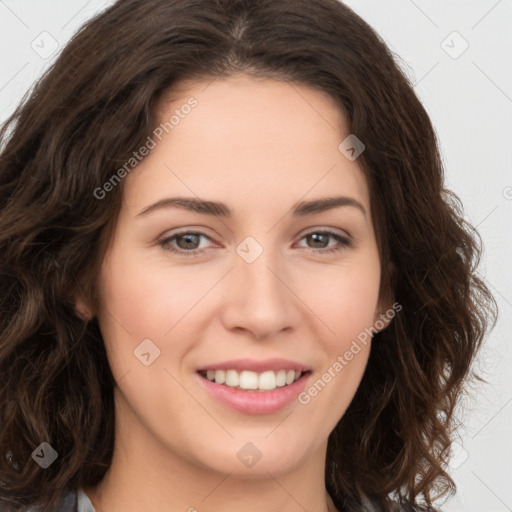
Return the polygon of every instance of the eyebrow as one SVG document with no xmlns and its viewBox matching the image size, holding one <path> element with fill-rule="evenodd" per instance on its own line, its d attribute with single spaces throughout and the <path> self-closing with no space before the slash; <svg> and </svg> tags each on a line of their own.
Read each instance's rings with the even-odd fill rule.
<svg viewBox="0 0 512 512">
<path fill-rule="evenodd" d="M 165 208 L 174 207 L 203 214 L 213 215 L 221 217 L 232 217 L 232 210 L 224 203 L 215 201 L 205 200 L 195 197 L 171 197 L 164 198 L 144 208 L 136 217 L 144 216 L 154 211 Z M 302 201 L 295 204 L 292 208 L 292 215 L 295 217 L 301 217 L 319 213 L 340 207 L 346 206 L 353 207 L 359 210 L 366 216 L 366 210 L 360 202 L 353 198 L 345 196 L 336 196 L 306 201 Z"/>
</svg>

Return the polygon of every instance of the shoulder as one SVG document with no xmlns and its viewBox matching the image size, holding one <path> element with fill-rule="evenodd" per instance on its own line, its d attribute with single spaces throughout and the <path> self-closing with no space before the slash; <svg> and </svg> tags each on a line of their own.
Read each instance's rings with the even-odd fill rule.
<svg viewBox="0 0 512 512">
<path fill-rule="evenodd" d="M 390 511 L 393 512 L 442 512 L 441 510 L 437 509 L 431 507 L 429 508 L 419 505 L 414 506 L 405 504 L 401 505 L 395 501 L 391 506 Z M 382 509 L 377 502 L 373 501 L 367 496 L 362 496 L 362 509 L 365 512 L 378 512 L 382 510 Z"/>
<path fill-rule="evenodd" d="M 77 512 L 96 512 L 90 500 L 82 488 L 81 490 L 81 488 L 77 490 L 76 498 L 77 500 Z"/>
<path fill-rule="evenodd" d="M 397 503 L 394 503 L 392 510 L 392 512 L 443 512 L 440 510 L 435 508 L 429 507 L 431 508 L 426 508 L 423 506 L 419 505 L 415 506 L 409 505 L 404 505 L 402 506 Z"/>
<path fill-rule="evenodd" d="M 96 512 L 91 502 L 86 494 L 82 488 L 78 488 L 78 489 L 71 492 L 64 496 L 58 506 L 54 510 L 54 512 Z"/>
<path fill-rule="evenodd" d="M 52 512 L 78 512 L 77 505 L 77 491 L 73 490 L 63 495 L 59 501 L 54 507 Z M 27 512 L 38 512 L 42 509 L 38 507 L 34 507 Z"/>
<path fill-rule="evenodd" d="M 410 506 L 412 505 L 400 506 L 399 504 L 395 503 L 392 512 L 442 512 L 442 511 L 436 508 L 431 507 L 425 508 L 427 507 L 419 505 L 417 506 Z"/>
<path fill-rule="evenodd" d="M 78 489 L 65 493 L 55 506 L 52 512 L 96 512 L 88 497 L 82 489 Z M 0 512 L 12 512 L 13 508 L 0 505 Z M 32 507 L 27 510 L 27 512 L 41 512 L 42 508 L 40 507 Z"/>
</svg>

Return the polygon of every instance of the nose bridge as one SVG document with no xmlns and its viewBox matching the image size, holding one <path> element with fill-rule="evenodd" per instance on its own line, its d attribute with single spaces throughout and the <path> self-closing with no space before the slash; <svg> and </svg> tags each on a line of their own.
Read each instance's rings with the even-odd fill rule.
<svg viewBox="0 0 512 512">
<path fill-rule="evenodd" d="M 272 301 L 278 296 L 283 295 L 283 285 L 276 275 L 282 267 L 279 260 L 279 256 L 277 248 L 272 246 L 271 241 L 272 236 L 267 236 L 264 241 L 260 235 L 259 240 L 252 236 L 248 236 L 237 246 L 236 251 L 239 257 L 235 266 L 242 283 L 244 282 L 248 295 L 254 295 L 267 301 Z"/>
<path fill-rule="evenodd" d="M 248 235 L 236 248 L 237 254 L 233 276 L 233 288 L 228 307 L 231 326 L 243 327 L 254 332 L 258 337 L 277 332 L 291 325 L 295 319 L 293 300 L 293 295 L 287 287 L 282 262 L 277 248 L 271 245 L 271 236 L 257 238 Z"/>
</svg>

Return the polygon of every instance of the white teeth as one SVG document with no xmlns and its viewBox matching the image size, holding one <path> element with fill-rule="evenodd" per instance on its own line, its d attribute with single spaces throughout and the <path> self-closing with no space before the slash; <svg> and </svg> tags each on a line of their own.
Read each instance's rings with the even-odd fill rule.
<svg viewBox="0 0 512 512">
<path fill-rule="evenodd" d="M 239 378 L 239 386 L 243 389 L 258 389 L 258 374 L 254 372 L 250 371 L 241 371 Z"/>
<path fill-rule="evenodd" d="M 233 387 L 237 387 L 239 384 L 239 375 L 237 371 L 235 370 L 227 370 L 226 373 L 225 384 L 228 386 Z"/>
<path fill-rule="evenodd" d="M 276 372 L 276 386 L 279 387 L 286 385 L 286 370 L 278 370 L 280 371 Z"/>
<path fill-rule="evenodd" d="M 258 380 L 258 388 L 264 390 L 272 390 L 276 388 L 276 373 L 273 371 L 267 371 L 260 374 Z"/>
<path fill-rule="evenodd" d="M 303 372 L 292 370 L 283 370 L 276 371 L 270 370 L 260 373 L 247 370 L 240 372 L 233 370 L 206 370 L 206 377 L 207 379 L 218 384 L 224 384 L 231 387 L 248 390 L 255 390 L 268 391 L 291 384 L 300 378 Z"/>
</svg>

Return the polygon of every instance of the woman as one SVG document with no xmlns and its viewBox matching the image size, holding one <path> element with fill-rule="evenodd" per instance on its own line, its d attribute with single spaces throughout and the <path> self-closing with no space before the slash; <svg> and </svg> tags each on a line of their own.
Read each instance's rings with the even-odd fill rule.
<svg viewBox="0 0 512 512">
<path fill-rule="evenodd" d="M 474 274 L 479 255 L 478 234 L 463 219 L 457 198 L 443 187 L 443 169 L 431 121 L 384 43 L 363 20 L 337 0 L 294 1 L 256 0 L 120 0 L 80 29 L 30 95 L 3 127 L 0 175 L 1 297 L 0 366 L 1 371 L 0 500 L 5 510 L 139 511 L 182 510 L 350 511 L 432 510 L 435 499 L 455 489 L 446 469 L 454 423 L 453 412 L 487 328 L 494 320 L 495 304 L 487 286 Z"/>
</svg>

